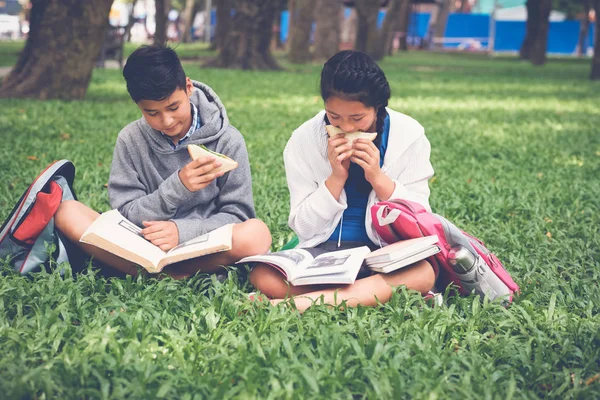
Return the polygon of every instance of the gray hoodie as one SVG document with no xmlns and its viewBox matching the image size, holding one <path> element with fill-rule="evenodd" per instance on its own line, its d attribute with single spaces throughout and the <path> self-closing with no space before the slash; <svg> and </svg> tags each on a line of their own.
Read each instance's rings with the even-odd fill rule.
<svg viewBox="0 0 600 400">
<path fill-rule="evenodd" d="M 224 106 L 213 90 L 205 84 L 193 81 L 195 88 L 190 100 L 197 106 L 202 124 L 187 140 L 186 144 L 202 144 L 211 150 L 224 154 L 238 162 L 239 166 L 216 180 L 206 187 L 195 192 L 189 191 L 180 180 L 178 171 L 191 161 L 186 145 L 174 150 L 160 132 L 151 128 L 143 117 L 129 124 L 119 133 L 115 147 L 108 185 L 109 203 L 137 226 L 142 226 L 142 221 L 172 221 L 177 225 L 180 243 L 230 223 L 238 223 L 255 217 L 249 161 L 244 140 L 240 132 L 230 125 Z"/>
</svg>

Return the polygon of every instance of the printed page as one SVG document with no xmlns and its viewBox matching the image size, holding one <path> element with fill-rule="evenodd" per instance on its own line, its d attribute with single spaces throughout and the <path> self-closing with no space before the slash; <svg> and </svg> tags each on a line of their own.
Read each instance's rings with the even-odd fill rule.
<svg viewBox="0 0 600 400">
<path fill-rule="evenodd" d="M 258 262 L 275 265 L 282 269 L 289 281 L 293 280 L 303 269 L 303 265 L 309 265 L 313 258 L 308 251 L 301 249 L 292 249 L 248 257 L 239 260 L 236 264 L 251 262 Z"/>
<path fill-rule="evenodd" d="M 302 272 L 299 276 L 305 277 L 310 276 L 314 276 L 334 274 L 342 274 L 348 271 L 358 271 L 360 268 L 366 255 L 370 253 L 370 249 L 366 246 L 361 247 L 326 253 L 317 256 Z"/>
<path fill-rule="evenodd" d="M 166 253 L 161 250 L 143 237 L 140 228 L 126 219 L 116 209 L 111 211 L 101 214 L 82 236 L 81 241 L 95 245 L 121 257 L 142 265 L 139 260 L 144 259 L 152 265 L 157 266 Z"/>
<path fill-rule="evenodd" d="M 162 266 L 176 262 L 209 254 L 221 251 L 230 250 L 232 242 L 232 234 L 233 224 L 229 224 L 214 230 L 203 235 L 189 240 L 175 247 L 168 252 L 160 264 Z"/>
</svg>

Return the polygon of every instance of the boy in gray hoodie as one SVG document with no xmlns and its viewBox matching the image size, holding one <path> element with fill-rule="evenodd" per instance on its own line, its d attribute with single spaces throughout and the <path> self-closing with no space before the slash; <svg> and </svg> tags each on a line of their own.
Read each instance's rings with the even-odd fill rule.
<svg viewBox="0 0 600 400">
<path fill-rule="evenodd" d="M 127 125 L 118 135 L 109 178 L 108 191 L 110 204 L 128 219 L 140 227 L 145 238 L 165 251 L 181 243 L 227 224 L 234 224 L 231 250 L 186 261 L 169 266 L 163 271 L 176 278 L 189 276 L 199 271 L 215 273 L 221 265 L 230 265 L 243 257 L 267 252 L 272 241 L 267 225 L 255 218 L 249 160 L 243 137 L 229 122 L 224 106 L 211 88 L 187 77 L 174 50 L 160 46 L 143 46 L 134 51 L 128 59 L 123 71 L 129 94 L 142 112 L 143 117 Z M 71 240 L 77 242 L 83 233 L 99 214 L 77 201 L 69 201 L 61 204 L 55 218 L 57 228 Z M 238 168 L 226 173 L 214 173 L 221 164 L 217 157 L 204 157 L 192 161 L 187 150 L 187 144 L 205 145 L 209 150 L 224 154 L 238 162 Z M 95 247 L 79 243 L 81 247 L 96 259 L 125 273 L 135 274 L 137 270 L 131 263 Z"/>
</svg>

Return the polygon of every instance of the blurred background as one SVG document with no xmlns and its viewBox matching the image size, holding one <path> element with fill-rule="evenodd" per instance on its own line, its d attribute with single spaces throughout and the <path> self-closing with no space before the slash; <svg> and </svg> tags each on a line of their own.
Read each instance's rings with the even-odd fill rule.
<svg viewBox="0 0 600 400">
<path fill-rule="evenodd" d="M 129 43 L 200 43 L 205 45 L 189 48 L 216 52 L 205 65 L 215 67 L 249 69 L 280 69 L 281 65 L 272 54 L 278 54 L 294 64 L 325 60 L 340 49 L 355 49 L 367 52 L 377 60 L 401 51 L 471 52 L 491 54 L 515 54 L 535 65 L 544 65 L 548 56 L 569 57 L 588 57 L 592 59 L 591 79 L 600 79 L 598 52 L 594 58 L 594 42 L 597 48 L 596 10 L 600 0 L 313 0 L 101 0 L 93 2 L 34 0 L 0 0 L 0 39 L 15 42 L 14 46 L 0 46 L 2 53 L 13 49 L 19 56 L 12 69 L 6 66 L 0 72 L 5 78 L 0 93 L 1 97 L 81 98 L 85 93 L 93 67 L 122 67 Z M 62 86 L 44 90 L 53 75 Z M 67 71 L 56 71 L 58 65 L 70 65 Z M 45 73 L 31 74 L 32 70 Z"/>
</svg>

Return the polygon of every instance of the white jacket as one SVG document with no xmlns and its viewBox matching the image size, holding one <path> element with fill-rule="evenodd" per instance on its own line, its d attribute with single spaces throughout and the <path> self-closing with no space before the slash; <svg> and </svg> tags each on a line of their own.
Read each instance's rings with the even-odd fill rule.
<svg viewBox="0 0 600 400">
<path fill-rule="evenodd" d="M 287 181 L 290 193 L 290 208 L 289 225 L 299 238 L 299 247 L 313 247 L 326 241 L 331 235 L 338 224 L 347 205 L 346 193 L 343 189 L 338 203 L 325 185 L 326 179 L 331 175 L 332 169 L 327 157 L 327 136 L 324 119 L 325 111 L 321 111 L 294 131 L 284 150 L 284 159 Z M 404 114 L 387 109 L 390 119 L 390 129 L 388 143 L 382 168 L 383 172 L 395 182 L 395 188 L 390 198 L 400 198 L 418 202 L 430 210 L 428 180 L 435 174 L 430 161 L 430 144 L 424 133 L 424 128 L 414 119 Z M 370 208 L 376 203 L 387 199 L 379 199 L 373 189 L 369 195 L 365 222 L 367 234 L 372 242 L 381 246 L 387 245 L 373 229 Z"/>
</svg>

